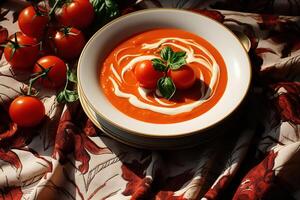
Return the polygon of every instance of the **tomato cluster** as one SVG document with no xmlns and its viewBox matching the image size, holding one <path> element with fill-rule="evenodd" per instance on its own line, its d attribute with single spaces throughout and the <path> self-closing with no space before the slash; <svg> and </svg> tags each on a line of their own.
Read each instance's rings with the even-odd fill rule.
<svg viewBox="0 0 300 200">
<path fill-rule="evenodd" d="M 67 70 L 66 62 L 72 61 L 79 56 L 86 42 L 85 37 L 82 30 L 88 27 L 92 22 L 94 18 L 94 10 L 92 4 L 87 0 L 56 0 L 54 5 L 49 4 L 50 1 L 41 1 L 37 3 L 33 3 L 21 11 L 18 17 L 18 24 L 21 32 L 17 32 L 10 36 L 4 50 L 4 57 L 10 65 L 13 70 L 19 70 L 31 72 L 34 78 L 29 81 L 29 91 L 27 95 L 17 97 L 11 104 L 9 108 L 9 113 L 12 120 L 20 126 L 29 127 L 39 124 L 45 116 L 45 108 L 41 100 L 36 97 L 30 96 L 31 85 L 36 81 L 40 83 L 43 87 L 53 89 L 60 89 L 66 84 Z"/>
<path fill-rule="evenodd" d="M 193 69 L 188 65 L 186 60 L 187 56 L 185 51 L 175 51 L 169 46 L 164 46 L 160 51 L 160 58 L 154 58 L 150 61 L 151 60 L 145 60 L 138 63 L 135 67 L 134 72 L 137 80 L 140 86 L 149 89 L 157 89 L 162 97 L 170 100 L 175 93 L 177 89 L 181 90 L 189 88 L 193 86 L 196 80 L 196 76 Z"/>
<path fill-rule="evenodd" d="M 140 86 L 149 89 L 155 89 L 157 86 L 157 81 L 166 74 L 163 73 L 163 72 L 155 70 L 151 61 L 149 60 L 138 62 L 134 70 L 136 78 L 139 83 Z M 169 70 L 167 71 L 167 75 L 171 77 L 177 89 L 187 89 L 191 87 L 195 83 L 196 79 L 196 77 L 194 71 L 190 66 L 186 65 L 184 65 L 184 66 L 177 70 Z"/>
</svg>

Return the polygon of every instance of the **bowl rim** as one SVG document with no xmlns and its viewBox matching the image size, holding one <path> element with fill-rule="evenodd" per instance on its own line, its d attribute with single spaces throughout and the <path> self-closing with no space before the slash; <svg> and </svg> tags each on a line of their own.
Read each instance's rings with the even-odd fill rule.
<svg viewBox="0 0 300 200">
<path fill-rule="evenodd" d="M 77 71 L 78 86 L 82 88 L 82 94 L 86 100 L 86 102 L 93 111 L 98 115 L 114 126 L 127 133 L 135 135 L 144 137 L 157 138 L 178 138 L 188 136 L 195 134 L 199 134 L 202 132 L 220 124 L 238 108 L 241 104 L 245 98 L 248 93 L 251 84 L 252 76 L 252 72 L 250 59 L 248 53 L 243 45 L 236 35 L 227 27 L 223 24 L 218 21 L 200 13 L 193 11 L 186 10 L 174 8 L 149 8 L 151 9 L 146 9 L 138 11 L 133 12 L 119 17 L 111 21 L 102 27 L 92 35 L 86 44 L 82 51 L 78 60 Z M 145 13 L 156 12 L 158 11 L 169 11 L 173 12 L 194 13 L 200 15 L 208 20 L 218 24 L 236 40 L 238 45 L 240 45 L 243 53 L 245 54 L 246 60 L 246 67 L 249 71 L 249 80 L 246 89 L 236 105 L 236 106 L 227 113 L 221 117 L 218 121 L 203 128 L 195 131 L 187 132 L 183 134 L 175 134 L 169 133 L 165 135 L 157 134 L 158 133 L 147 134 L 131 130 L 121 126 L 102 115 L 88 99 L 80 83 L 81 83 L 79 73 L 80 69 L 80 65 L 84 53 L 89 45 L 94 39 L 95 37 L 107 28 L 117 22 L 127 17 L 132 16 L 139 15 Z"/>
<path fill-rule="evenodd" d="M 93 116 L 95 114 L 97 115 L 93 109 L 87 104 L 87 100 L 85 98 L 82 94 L 83 93 L 81 87 L 78 85 L 77 87 L 79 96 L 79 100 L 82 106 L 85 113 L 95 126 L 105 134 L 117 141 L 136 148 L 140 148 L 150 150 L 180 150 L 197 146 L 198 144 L 193 143 L 193 144 L 182 145 L 178 146 L 166 146 L 160 145 L 162 146 L 156 145 L 157 146 L 152 146 L 148 144 L 147 145 L 143 144 L 143 145 L 128 141 L 124 139 L 122 139 L 116 135 L 112 133 L 113 132 L 103 126 L 102 126 L 100 122 L 94 117 Z M 205 143 L 208 142 L 209 138 L 208 140 L 206 139 Z M 139 138 L 142 139 L 142 138 L 143 137 Z M 165 138 L 168 139 L 170 138 Z"/>
</svg>

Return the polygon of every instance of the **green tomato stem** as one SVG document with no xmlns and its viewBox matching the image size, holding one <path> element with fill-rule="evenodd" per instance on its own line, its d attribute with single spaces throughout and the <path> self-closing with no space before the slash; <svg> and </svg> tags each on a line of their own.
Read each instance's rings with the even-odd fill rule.
<svg viewBox="0 0 300 200">
<path fill-rule="evenodd" d="M 40 78 L 46 76 L 48 72 L 45 71 L 35 77 L 29 80 L 29 85 L 27 93 L 28 96 L 31 96 L 31 89 L 33 84 Z"/>
<path fill-rule="evenodd" d="M 61 1 L 62 0 L 56 0 L 55 4 L 54 4 L 49 13 L 49 16 L 51 16 Z"/>
<path fill-rule="evenodd" d="M 30 79 L 29 81 L 29 85 L 27 93 L 28 96 L 32 95 L 31 94 L 31 89 L 33 84 L 39 79 L 45 77 L 47 77 L 47 75 L 51 69 L 52 67 L 45 69 L 44 67 L 37 63 L 38 65 L 42 70 L 42 72 L 38 73 L 36 77 L 35 75 L 35 77 Z"/>
</svg>

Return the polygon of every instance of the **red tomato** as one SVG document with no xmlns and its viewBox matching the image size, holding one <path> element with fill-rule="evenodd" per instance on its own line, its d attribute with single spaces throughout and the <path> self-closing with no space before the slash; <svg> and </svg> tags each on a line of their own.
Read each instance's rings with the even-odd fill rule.
<svg viewBox="0 0 300 200">
<path fill-rule="evenodd" d="M 15 35 L 13 35 L 9 37 L 10 41 L 7 44 L 4 50 L 4 54 L 5 58 L 9 64 L 10 64 L 13 69 L 26 70 L 31 69 L 36 61 L 38 57 L 39 51 L 39 45 L 36 39 L 34 38 L 29 37 L 19 32 L 20 33 L 15 33 L 16 35 L 16 40 L 14 36 Z"/>
<path fill-rule="evenodd" d="M 52 89 L 56 89 L 61 87 L 65 85 L 66 79 L 67 68 L 66 65 L 63 60 L 55 56 L 44 56 L 37 61 L 38 64 L 35 64 L 33 71 L 35 73 L 39 73 L 43 71 L 43 69 L 39 66 L 41 66 L 45 69 L 49 69 L 51 66 L 51 68 L 48 73 L 47 76 L 39 79 L 45 88 L 46 87 Z"/>
<path fill-rule="evenodd" d="M 19 125 L 17 126 L 26 127 L 30 127 L 38 125 L 41 122 L 45 115 L 45 108 L 43 104 L 40 100 L 35 97 L 29 96 L 20 96 L 15 99 L 14 99 L 10 105 L 9 110 L 9 115 L 13 122 L 14 122 Z"/>
<path fill-rule="evenodd" d="M 175 70 L 170 70 L 169 69 L 168 74 L 172 79 L 177 89 L 187 89 L 191 87 L 195 83 L 196 77 L 193 69 L 187 65 L 185 65 L 180 68 L 181 69 Z"/>
<path fill-rule="evenodd" d="M 53 40 L 55 48 L 57 55 L 65 59 L 70 60 L 75 58 L 80 55 L 81 52 L 85 44 L 85 39 L 82 33 L 82 32 L 75 28 L 64 28 L 56 32 Z"/>
<path fill-rule="evenodd" d="M 92 4 L 87 0 L 72 0 L 70 3 L 68 2 L 63 5 L 61 9 L 59 9 L 56 13 L 56 17 L 59 23 L 65 26 L 69 26 L 74 27 L 81 29 L 88 27 L 92 22 L 94 17 L 94 10 Z"/>
<path fill-rule="evenodd" d="M 50 20 L 49 16 L 41 10 L 42 11 L 36 11 L 34 7 L 33 6 L 29 6 L 22 10 L 18 18 L 18 24 L 22 32 L 27 35 L 31 37 L 40 38 L 42 37 L 45 31 L 45 29 L 47 25 Z"/>
<path fill-rule="evenodd" d="M 148 89 L 152 89 L 156 88 L 157 82 L 164 74 L 165 73 L 155 70 L 152 64 L 152 61 L 148 60 L 147 60 L 139 62 L 135 67 L 135 70 L 134 70 L 136 78 L 139 83 L 140 86 Z"/>
</svg>

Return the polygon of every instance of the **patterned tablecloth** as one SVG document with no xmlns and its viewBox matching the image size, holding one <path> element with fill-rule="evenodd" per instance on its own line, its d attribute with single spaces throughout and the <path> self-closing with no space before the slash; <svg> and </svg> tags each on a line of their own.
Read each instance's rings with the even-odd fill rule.
<svg viewBox="0 0 300 200">
<path fill-rule="evenodd" d="M 282 9 L 284 14 L 299 14 L 300 1 L 246 1 L 229 0 L 225 2 L 209 1 L 170 1 L 168 6 L 165 1 L 142 1 L 132 6 L 133 1 L 120 1 L 124 13 L 147 7 L 170 6 L 184 7 L 209 16 L 221 22 L 232 29 L 238 29 L 246 33 L 251 40 L 252 47 L 249 53 L 252 62 L 253 76 L 252 87 L 245 103 L 232 127 L 223 135 L 210 142 L 191 149 L 172 151 L 152 151 L 133 148 L 115 141 L 96 129 L 84 113 L 78 101 L 68 105 L 61 105 L 56 102 L 55 91 L 40 91 L 39 95 L 46 107 L 47 117 L 40 126 L 30 129 L 18 128 L 8 117 L 7 109 L 13 98 L 20 94 L 20 90 L 27 87 L 28 74 L 13 71 L 2 57 L 0 64 L 0 199 L 112 199 L 116 200 L 129 199 L 155 199 L 159 200 L 204 199 L 300 199 L 300 82 L 300 17 L 263 14 L 253 14 L 242 12 L 220 10 L 230 8 L 243 11 L 276 12 L 280 7 L 284 8 L 283 2 L 287 3 L 287 9 Z M 8 35 L 19 30 L 16 21 L 17 11 L 27 4 L 22 1 L 6 1 L 0 5 L 0 43 L 4 43 Z M 213 11 L 195 9 L 204 7 L 219 8 Z"/>
</svg>

